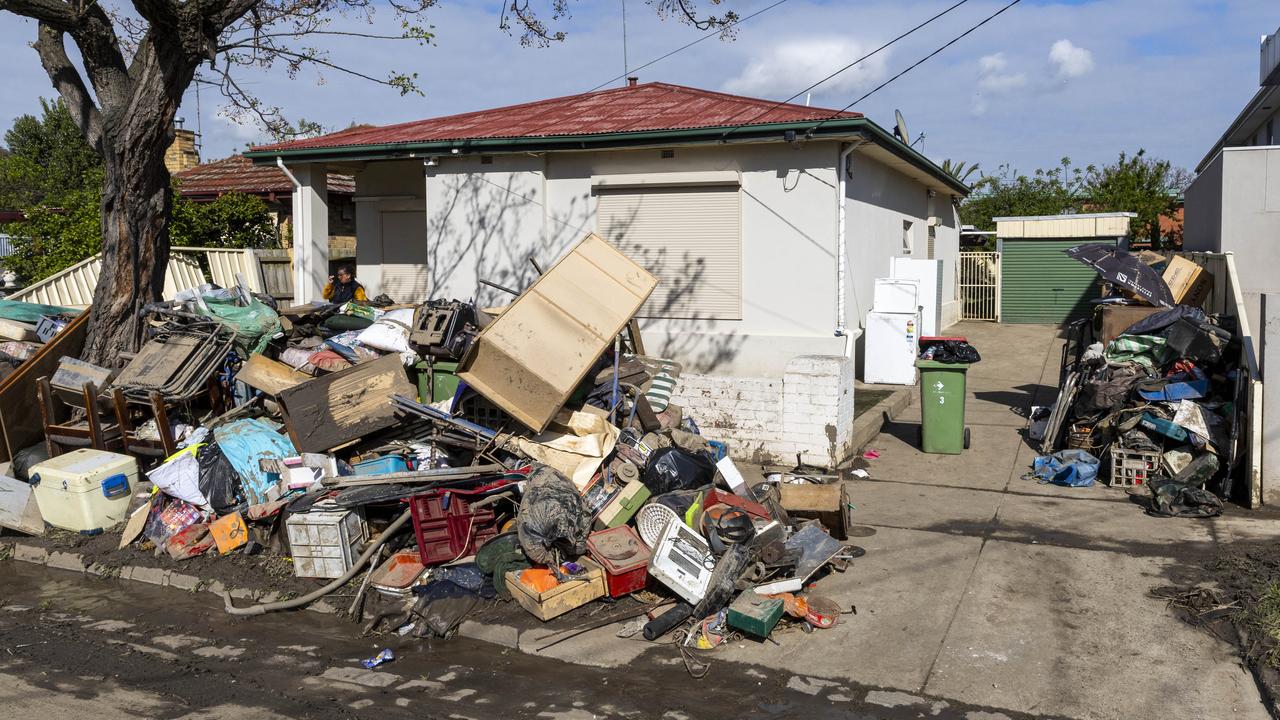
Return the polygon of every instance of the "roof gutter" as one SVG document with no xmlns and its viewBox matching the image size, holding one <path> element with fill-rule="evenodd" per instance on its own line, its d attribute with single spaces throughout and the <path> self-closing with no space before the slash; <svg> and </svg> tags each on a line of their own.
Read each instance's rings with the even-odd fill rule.
<svg viewBox="0 0 1280 720">
<path fill-rule="evenodd" d="M 780 136 L 789 131 L 815 139 L 849 139 L 850 135 L 860 135 L 927 172 L 960 195 L 969 195 L 970 188 L 945 172 L 926 157 L 901 142 L 867 118 L 842 118 L 823 122 L 809 121 L 669 130 L 533 137 L 496 138 L 373 144 L 315 148 L 252 150 L 243 154 L 258 164 L 271 164 L 273 159 L 283 158 L 309 162 L 333 162 L 367 160 L 415 159 L 430 155 L 446 155 L 470 153 L 486 153 L 589 150 L 696 144 L 720 144 L 768 141 L 778 142 Z M 726 139 L 728 132 L 733 132 L 734 138 Z"/>
</svg>

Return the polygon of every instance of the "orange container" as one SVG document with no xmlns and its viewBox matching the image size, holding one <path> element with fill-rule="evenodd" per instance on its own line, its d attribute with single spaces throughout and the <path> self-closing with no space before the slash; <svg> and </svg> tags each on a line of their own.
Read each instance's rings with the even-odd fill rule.
<svg viewBox="0 0 1280 720">
<path fill-rule="evenodd" d="M 370 579 L 370 583 L 374 588 L 387 594 L 400 595 L 405 594 L 423 573 L 425 568 L 416 549 L 412 548 L 394 553 L 380 566 L 376 569 Z"/>
<path fill-rule="evenodd" d="M 221 517 L 209 524 L 209 531 L 213 537 L 219 553 L 226 554 L 248 543 L 248 534 L 247 527 L 240 513 L 236 512 L 228 515 Z"/>
</svg>

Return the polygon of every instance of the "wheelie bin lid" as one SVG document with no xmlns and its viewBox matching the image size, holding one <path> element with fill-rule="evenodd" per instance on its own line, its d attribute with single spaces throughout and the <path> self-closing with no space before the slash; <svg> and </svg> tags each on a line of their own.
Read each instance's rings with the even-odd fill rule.
<svg viewBox="0 0 1280 720">
<path fill-rule="evenodd" d="M 946 363 L 933 360 L 918 360 L 914 363 L 916 368 L 924 370 L 942 370 L 965 371 L 970 367 L 970 363 Z"/>
</svg>

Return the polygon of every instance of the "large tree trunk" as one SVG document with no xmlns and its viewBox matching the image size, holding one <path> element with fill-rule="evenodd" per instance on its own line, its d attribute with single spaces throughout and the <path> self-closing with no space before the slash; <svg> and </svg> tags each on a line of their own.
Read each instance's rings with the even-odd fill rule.
<svg viewBox="0 0 1280 720">
<path fill-rule="evenodd" d="M 101 365 L 114 366 L 121 352 L 135 352 L 143 339 L 144 326 L 142 311 L 143 305 L 161 298 L 169 252 L 168 223 L 171 205 L 170 175 L 163 161 L 172 115 L 153 107 L 146 118 L 132 117 L 127 124 L 140 131 L 131 137 L 104 138 L 105 179 L 102 195 L 102 271 L 94 293 L 84 359 Z"/>
</svg>

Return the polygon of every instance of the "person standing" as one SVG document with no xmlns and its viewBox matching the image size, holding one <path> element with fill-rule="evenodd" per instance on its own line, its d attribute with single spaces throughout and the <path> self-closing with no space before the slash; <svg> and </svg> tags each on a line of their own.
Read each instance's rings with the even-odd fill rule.
<svg viewBox="0 0 1280 720">
<path fill-rule="evenodd" d="M 354 267 L 349 264 L 343 264 L 337 269 L 336 274 L 329 277 L 327 283 L 322 292 L 323 298 L 331 303 L 340 305 L 351 301 L 366 302 L 368 298 L 362 285 L 356 280 Z"/>
</svg>

